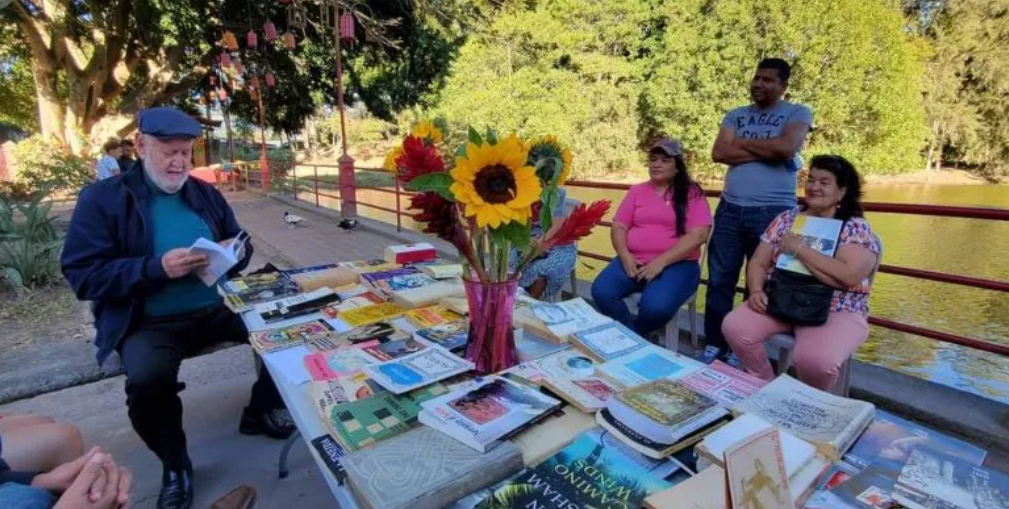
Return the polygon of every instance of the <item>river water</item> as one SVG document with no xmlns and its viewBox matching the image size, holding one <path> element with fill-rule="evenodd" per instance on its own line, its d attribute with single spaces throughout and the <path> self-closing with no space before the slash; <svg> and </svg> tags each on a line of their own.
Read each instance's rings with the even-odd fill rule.
<svg viewBox="0 0 1009 509">
<path fill-rule="evenodd" d="M 1009 222 L 872 213 L 867 218 L 884 243 L 884 262 L 888 264 L 1009 282 Z M 871 298 L 872 314 L 884 318 L 975 338 L 1009 344 L 1009 294 L 926 281 L 880 273 Z M 856 353 L 859 359 L 1004 402 L 1009 402 L 1009 358 L 872 326 L 869 341 Z M 1009 185 L 914 185 L 869 185 L 865 201 L 1009 208 Z M 609 256 L 613 255 L 608 228 L 599 229 L 580 243 L 579 249 Z M 569 188 L 569 196 L 582 201 L 610 199 L 615 209 L 624 191 Z M 359 189 L 358 201 L 395 209 L 395 195 Z M 584 258 L 579 262 L 578 273 L 580 279 L 592 279 L 604 263 Z M 393 223 L 396 217 L 391 213 L 359 206 L 360 215 Z M 413 227 L 409 218 L 403 218 L 403 227 Z M 322 197 L 321 205 L 336 206 Z M 703 303 L 703 286 L 698 301 Z M 409 200 L 403 199 L 404 211 Z M 717 202 L 711 200 L 712 211 Z"/>
</svg>

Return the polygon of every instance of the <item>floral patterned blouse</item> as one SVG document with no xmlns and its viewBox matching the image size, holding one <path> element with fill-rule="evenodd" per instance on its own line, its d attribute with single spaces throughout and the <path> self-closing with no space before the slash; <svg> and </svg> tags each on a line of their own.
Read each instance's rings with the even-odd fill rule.
<svg viewBox="0 0 1009 509">
<path fill-rule="evenodd" d="M 831 308 L 831 312 L 845 312 L 858 313 L 865 317 L 869 316 L 869 296 L 871 288 L 872 274 L 858 285 L 842 290 L 834 290 Z M 863 218 L 852 218 L 845 223 L 840 234 L 839 245 L 852 244 L 860 245 L 868 249 L 878 257 L 881 251 L 881 247 L 868 222 Z M 779 247 L 781 238 L 791 230 L 792 226 L 800 212 L 799 206 L 778 215 L 772 222 L 760 239 L 773 247 L 772 265 L 768 272 L 768 278 L 774 269 L 781 251 Z"/>
</svg>

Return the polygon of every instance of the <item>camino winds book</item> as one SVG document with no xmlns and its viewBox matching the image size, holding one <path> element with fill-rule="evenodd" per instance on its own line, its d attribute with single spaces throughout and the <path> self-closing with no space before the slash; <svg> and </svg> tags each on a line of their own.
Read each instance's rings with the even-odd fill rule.
<svg viewBox="0 0 1009 509">
<path fill-rule="evenodd" d="M 640 508 L 646 497 L 669 488 L 671 484 L 656 476 L 614 449 L 607 448 L 599 436 L 590 436 L 583 433 L 571 444 L 547 460 L 496 491 L 489 497 L 477 505 L 475 509 L 525 509 Z"/>
</svg>

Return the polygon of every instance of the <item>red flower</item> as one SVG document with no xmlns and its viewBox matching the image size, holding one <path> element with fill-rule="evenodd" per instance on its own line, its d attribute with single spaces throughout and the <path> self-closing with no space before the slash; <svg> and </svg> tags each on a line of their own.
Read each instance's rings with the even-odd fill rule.
<svg viewBox="0 0 1009 509">
<path fill-rule="evenodd" d="M 555 233 L 544 240 L 541 249 L 545 252 L 559 245 L 571 244 L 589 235 L 592 229 L 600 223 L 612 204 L 607 200 L 599 200 L 587 206 L 583 203 L 579 204 L 564 221 Z"/>
<path fill-rule="evenodd" d="M 408 136 L 403 143 L 403 154 L 396 159 L 395 163 L 399 169 L 399 179 L 404 183 L 408 183 L 418 176 L 431 173 L 445 172 L 444 162 L 434 146 L 426 146 L 422 139 L 414 136 Z"/>
<path fill-rule="evenodd" d="M 455 205 L 434 192 L 426 192 L 411 196 L 409 209 L 418 212 L 412 216 L 413 220 L 424 224 L 423 232 L 435 235 L 442 239 L 450 242 L 459 250 L 463 257 L 472 263 L 473 257 L 472 248 L 460 221 Z"/>
</svg>

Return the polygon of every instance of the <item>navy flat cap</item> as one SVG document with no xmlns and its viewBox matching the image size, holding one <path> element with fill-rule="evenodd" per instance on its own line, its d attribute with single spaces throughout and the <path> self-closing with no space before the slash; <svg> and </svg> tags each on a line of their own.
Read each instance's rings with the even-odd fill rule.
<svg viewBox="0 0 1009 509">
<path fill-rule="evenodd" d="M 202 126 L 191 116 L 177 109 L 169 107 L 158 107 L 143 110 L 138 114 L 139 132 L 161 139 L 177 139 L 181 138 L 190 139 L 199 137 L 203 132 Z"/>
</svg>

